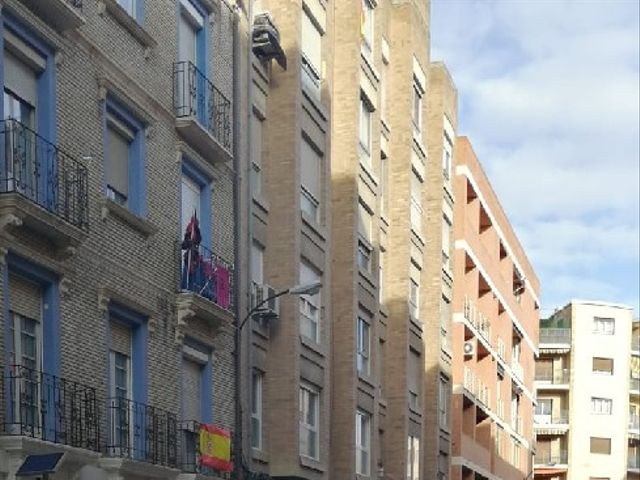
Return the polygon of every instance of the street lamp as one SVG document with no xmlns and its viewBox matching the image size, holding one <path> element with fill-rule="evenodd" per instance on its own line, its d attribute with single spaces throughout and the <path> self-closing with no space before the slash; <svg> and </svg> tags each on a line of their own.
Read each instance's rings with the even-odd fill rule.
<svg viewBox="0 0 640 480">
<path fill-rule="evenodd" d="M 234 333 L 235 349 L 234 355 L 235 371 L 235 437 L 234 442 L 237 453 L 234 457 L 234 461 L 235 479 L 244 478 L 244 467 L 242 430 L 241 393 L 240 370 L 241 372 L 240 356 L 241 332 L 246 322 L 266 304 L 272 300 L 287 294 L 296 295 L 314 295 L 318 293 L 322 286 L 321 281 L 315 281 L 308 284 L 297 285 L 278 292 L 264 299 L 249 310 L 249 311 L 243 319 L 237 326 Z"/>
</svg>

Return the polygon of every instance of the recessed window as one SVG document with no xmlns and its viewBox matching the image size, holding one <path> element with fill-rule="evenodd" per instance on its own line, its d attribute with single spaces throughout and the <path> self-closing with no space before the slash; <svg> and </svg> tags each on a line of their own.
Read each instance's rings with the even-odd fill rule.
<svg viewBox="0 0 640 480">
<path fill-rule="evenodd" d="M 612 411 L 612 399 L 603 398 L 595 397 L 591 397 L 591 413 L 598 414 L 602 414 L 611 415 Z"/>
<path fill-rule="evenodd" d="M 372 255 L 373 249 L 372 245 L 373 223 L 373 219 L 372 212 L 361 202 L 358 203 L 358 254 L 357 259 L 359 269 L 367 272 L 371 272 L 372 262 Z"/>
<path fill-rule="evenodd" d="M 419 398 L 420 394 L 421 370 L 420 366 L 422 358 L 418 352 L 412 349 L 409 349 L 408 368 L 408 382 L 409 404 L 410 408 L 417 411 L 419 408 L 420 403 Z"/>
<path fill-rule="evenodd" d="M 407 449 L 407 480 L 419 480 L 420 476 L 420 441 L 418 437 L 412 436 L 408 436 Z"/>
<path fill-rule="evenodd" d="M 252 375 L 251 398 L 251 447 L 260 450 L 262 449 L 262 411 L 263 373 L 257 370 L 254 370 Z"/>
<path fill-rule="evenodd" d="M 300 332 L 302 336 L 319 344 L 320 336 L 320 328 L 319 324 L 320 320 L 320 294 L 319 292 L 314 295 L 301 295 L 299 300 L 300 304 Z M 302 260 L 300 264 L 300 285 L 310 284 L 314 282 L 320 281 L 320 276 L 316 269 L 311 266 L 308 262 Z"/>
<path fill-rule="evenodd" d="M 372 138 L 372 110 L 368 102 L 364 96 L 364 94 L 361 94 L 360 102 L 359 125 L 359 141 L 360 149 L 362 154 L 361 157 L 368 166 L 371 166 Z"/>
<path fill-rule="evenodd" d="M 321 162 L 321 155 L 310 144 L 304 137 L 301 142 L 301 195 L 300 193 L 301 210 L 307 214 L 314 222 L 319 223 L 320 219 L 320 182 L 321 174 L 320 170 Z"/>
<path fill-rule="evenodd" d="M 452 167 L 452 159 L 453 147 L 452 142 L 447 133 L 445 132 L 443 136 L 443 154 L 442 163 L 443 175 L 444 179 L 448 182 L 450 180 Z"/>
<path fill-rule="evenodd" d="M 451 243 L 451 233 L 452 223 L 450 219 L 445 215 L 443 215 L 442 228 L 442 256 L 443 266 L 446 270 L 450 270 Z"/>
<path fill-rule="evenodd" d="M 364 319 L 359 317 L 358 320 L 357 345 L 357 367 L 358 373 L 364 376 L 368 376 L 370 372 L 370 326 Z"/>
<path fill-rule="evenodd" d="M 301 384 L 299 392 L 300 423 L 299 442 L 299 450 L 301 455 L 319 460 L 319 392 L 313 387 L 308 384 Z"/>
<path fill-rule="evenodd" d="M 614 335 L 615 331 L 615 319 L 611 318 L 594 317 L 593 324 L 593 333 L 595 334 L 610 335 Z"/>
<path fill-rule="evenodd" d="M 420 235 L 421 232 L 422 218 L 423 214 L 422 201 L 422 189 L 423 185 L 422 180 L 418 175 L 416 171 L 412 169 L 411 175 L 410 194 L 411 205 L 410 206 L 410 221 L 412 230 Z"/>
<path fill-rule="evenodd" d="M 302 68 L 304 73 L 303 82 L 310 87 L 312 91 L 319 95 L 320 90 L 322 47 L 322 34 L 315 21 L 306 9 L 303 7 L 302 24 L 302 39 L 301 43 L 302 53 Z"/>
<path fill-rule="evenodd" d="M 593 357 L 592 370 L 595 374 L 596 373 L 611 375 L 613 374 L 613 359 L 609 358 Z"/>
<path fill-rule="evenodd" d="M 136 7 L 137 1 L 142 1 L 140 0 L 117 0 L 117 3 L 131 16 L 135 18 L 136 14 Z"/>
<path fill-rule="evenodd" d="M 414 83 L 412 91 L 412 118 L 414 129 L 419 133 L 422 129 L 422 99 L 423 93 L 417 84 Z"/>
<path fill-rule="evenodd" d="M 438 411 L 439 409 L 439 424 L 441 428 L 447 429 L 449 425 L 448 412 L 449 396 L 449 383 L 447 379 L 440 377 L 439 382 Z"/>
<path fill-rule="evenodd" d="M 595 437 L 590 437 L 590 452 L 596 454 L 602 454 L 611 455 L 611 438 Z"/>
<path fill-rule="evenodd" d="M 370 454 L 371 418 L 370 414 L 359 409 L 356 414 L 356 473 L 364 476 L 368 476 L 370 472 Z"/>
<path fill-rule="evenodd" d="M 254 195 L 259 196 L 262 192 L 262 185 L 263 181 L 262 176 L 263 131 L 264 117 L 263 119 L 255 110 L 252 116 L 251 137 L 252 135 L 252 145 L 251 157 L 253 174 L 252 185 Z"/>
<path fill-rule="evenodd" d="M 373 6 L 369 0 L 362 0 L 361 32 L 363 51 L 369 55 L 373 51 L 374 31 L 374 10 Z"/>
</svg>

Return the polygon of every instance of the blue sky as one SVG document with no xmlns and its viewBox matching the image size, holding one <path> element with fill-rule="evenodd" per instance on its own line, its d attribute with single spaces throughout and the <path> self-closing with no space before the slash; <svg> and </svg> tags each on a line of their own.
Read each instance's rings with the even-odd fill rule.
<svg viewBox="0 0 640 480">
<path fill-rule="evenodd" d="M 459 134 L 468 135 L 542 283 L 542 317 L 573 298 L 596 299 L 633 305 L 638 316 L 640 264 L 639 203 L 639 80 L 639 0 L 432 0 L 432 60 L 444 60 L 453 75 L 459 93 Z"/>
</svg>

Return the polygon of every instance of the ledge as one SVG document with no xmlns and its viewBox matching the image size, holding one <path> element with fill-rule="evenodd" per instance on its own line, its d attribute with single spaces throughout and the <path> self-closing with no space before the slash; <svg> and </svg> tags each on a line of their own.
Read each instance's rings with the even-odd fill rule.
<svg viewBox="0 0 640 480">
<path fill-rule="evenodd" d="M 190 115 L 191 116 L 176 117 L 176 129 L 189 145 L 195 149 L 197 153 L 203 156 L 210 165 L 214 166 L 221 162 L 230 162 L 233 157 L 232 153 L 224 147 L 220 141 L 213 136 L 200 122 L 196 116 Z"/>
<path fill-rule="evenodd" d="M 158 228 L 148 221 L 138 216 L 126 208 L 118 204 L 112 200 L 105 197 L 102 199 L 101 208 L 101 218 L 105 222 L 109 215 L 114 216 L 134 229 L 140 232 L 143 236 L 148 237 L 154 234 L 158 231 Z"/>
<path fill-rule="evenodd" d="M 77 248 L 87 237 L 88 232 L 77 227 L 18 193 L 1 193 L 0 198 L 0 232 L 11 236 L 11 230 L 18 228 L 26 228 L 52 241 L 56 247 L 62 250 L 66 250 L 68 254 L 74 253 Z"/>
<path fill-rule="evenodd" d="M 320 472 L 325 472 L 326 468 L 323 463 L 319 461 L 309 457 L 303 455 L 299 455 L 299 460 L 302 467 Z"/>
<path fill-rule="evenodd" d="M 138 476 L 149 479 L 155 478 L 160 479 L 175 479 L 179 473 L 179 470 L 169 467 L 133 460 L 127 458 L 111 457 L 103 457 L 98 462 L 99 466 L 108 473 L 117 474 L 121 479 L 129 475 L 123 475 L 128 474 Z"/>
<path fill-rule="evenodd" d="M 323 241 L 326 241 L 327 236 L 326 232 L 326 228 L 322 225 L 321 225 L 316 222 L 305 212 L 301 210 L 301 218 L 304 224 Z"/>
<path fill-rule="evenodd" d="M 176 342 L 181 343 L 188 329 L 188 323 L 191 318 L 199 318 L 210 324 L 217 332 L 223 329 L 230 331 L 233 327 L 234 317 L 232 313 L 224 309 L 212 301 L 197 294 L 197 293 L 186 290 L 178 293 L 176 297 L 177 324 L 176 329 Z"/>
<path fill-rule="evenodd" d="M 67 0 L 50 0 L 47 2 L 40 0 L 21 0 L 25 5 L 48 24 L 52 25 L 55 30 L 62 32 L 83 26 L 86 22 L 80 10 L 70 5 Z"/>
<path fill-rule="evenodd" d="M 310 351 L 318 355 L 323 359 L 326 358 L 325 348 L 320 344 L 315 342 L 312 340 L 301 334 L 300 335 L 300 341 L 302 346 L 306 348 Z"/>
<path fill-rule="evenodd" d="M 106 11 L 124 28 L 145 48 L 145 58 L 149 57 L 151 49 L 156 47 L 157 43 L 155 39 L 131 16 L 118 4 L 116 0 L 97 0 L 98 8 L 98 12 L 101 16 Z"/>
</svg>

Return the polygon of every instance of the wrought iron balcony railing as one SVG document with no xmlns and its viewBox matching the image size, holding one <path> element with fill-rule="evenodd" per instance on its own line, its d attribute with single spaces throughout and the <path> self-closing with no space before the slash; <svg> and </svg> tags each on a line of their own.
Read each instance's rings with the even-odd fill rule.
<svg viewBox="0 0 640 480">
<path fill-rule="evenodd" d="M 206 476 L 210 476 L 218 478 L 229 478 L 229 472 L 222 472 L 201 464 L 200 457 L 200 435 L 201 423 L 194 420 L 186 420 L 178 422 L 179 436 L 179 447 L 178 468 L 184 472 L 189 473 L 195 473 Z"/>
<path fill-rule="evenodd" d="M 175 113 L 178 118 L 189 117 L 195 117 L 202 127 L 210 133 L 227 151 L 231 151 L 231 118 L 232 114 L 231 103 L 195 65 L 188 61 L 174 63 L 174 87 L 173 92 Z"/>
<path fill-rule="evenodd" d="M 55 145 L 49 142 L 21 122 L 13 119 L 0 120 L 0 141 L 4 143 L 0 149 L 0 194 L 17 193 L 69 223 L 84 229 L 88 227 L 88 176 L 86 167 L 62 151 Z"/>
<path fill-rule="evenodd" d="M 175 415 L 165 410 L 120 397 L 107 398 L 107 423 L 108 431 L 106 447 L 106 452 L 108 456 L 120 457 L 177 468 L 177 421 Z"/>
<path fill-rule="evenodd" d="M 192 291 L 214 303 L 225 310 L 231 311 L 233 306 L 233 265 L 201 245 L 190 246 L 188 242 L 183 242 L 180 257 L 180 290 Z"/>
<path fill-rule="evenodd" d="M 571 328 L 541 328 L 539 334 L 539 344 L 571 344 Z"/>
<path fill-rule="evenodd" d="M 541 465 L 545 465 L 568 464 L 568 452 L 565 450 L 563 450 L 558 453 L 554 453 L 542 452 L 538 451 L 535 456 L 535 464 Z"/>
<path fill-rule="evenodd" d="M 95 389 L 72 381 L 19 365 L 10 365 L 4 377 L 4 397 L 8 406 L 8 410 L 1 409 L 4 416 L 2 424 L 2 435 L 26 436 L 64 445 L 96 451 L 100 451 L 100 439 L 98 405 Z"/>
</svg>

